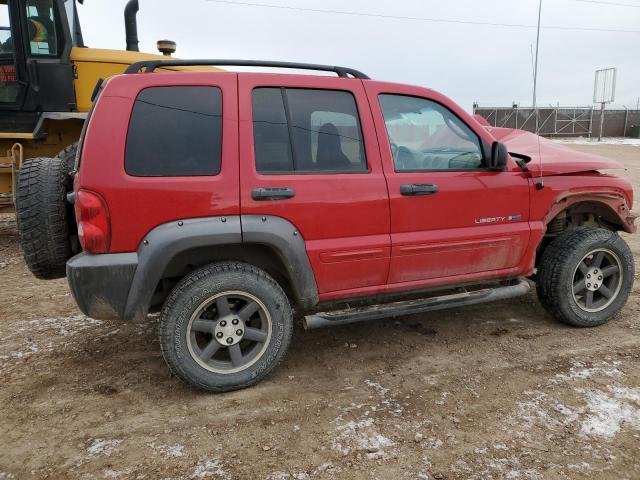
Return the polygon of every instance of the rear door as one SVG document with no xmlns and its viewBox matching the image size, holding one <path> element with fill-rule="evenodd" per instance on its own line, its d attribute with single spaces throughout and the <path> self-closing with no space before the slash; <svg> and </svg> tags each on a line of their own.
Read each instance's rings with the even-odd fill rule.
<svg viewBox="0 0 640 480">
<path fill-rule="evenodd" d="M 304 239 L 322 300 L 337 295 L 355 294 L 368 287 L 384 288 L 388 273 L 390 249 L 388 197 L 372 118 L 361 80 L 289 75 L 239 74 L 239 89 L 241 188 L 241 214 L 274 215 L 290 221 Z M 281 189 L 284 195 L 267 197 L 273 189 Z"/>
<path fill-rule="evenodd" d="M 174 72 L 157 74 L 116 76 L 108 80 L 98 99 L 87 127 L 82 149 L 77 185 L 101 194 L 107 202 L 112 222 L 111 252 L 134 251 L 151 229 L 168 222 L 193 218 L 239 215 L 239 196 L 237 74 L 229 72 Z"/>
<path fill-rule="evenodd" d="M 429 90 L 390 84 L 365 82 L 376 121 L 384 167 L 389 189 L 391 214 L 392 254 L 389 283 L 398 286 L 412 282 L 417 286 L 448 281 L 454 282 L 509 275 L 516 272 L 529 240 L 529 191 L 526 177 L 511 160 L 506 172 L 493 172 L 486 169 L 486 158 L 490 153 L 491 137 L 479 127 L 475 130 L 468 125 L 476 123 L 468 115 L 443 96 Z"/>
</svg>

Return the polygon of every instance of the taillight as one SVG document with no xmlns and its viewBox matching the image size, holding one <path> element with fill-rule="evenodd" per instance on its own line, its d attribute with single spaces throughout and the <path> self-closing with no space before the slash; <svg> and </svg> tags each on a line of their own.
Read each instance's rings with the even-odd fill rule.
<svg viewBox="0 0 640 480">
<path fill-rule="evenodd" d="M 100 195 L 86 190 L 79 190 L 75 197 L 75 212 L 78 228 L 79 241 L 83 250 L 90 253 L 107 253 L 109 250 L 111 237 L 109 213 L 106 203 Z"/>
</svg>

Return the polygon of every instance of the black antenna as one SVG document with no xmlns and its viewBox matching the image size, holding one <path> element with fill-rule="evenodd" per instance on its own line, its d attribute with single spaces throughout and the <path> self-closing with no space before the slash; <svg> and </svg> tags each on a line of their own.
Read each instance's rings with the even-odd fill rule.
<svg viewBox="0 0 640 480">
<path fill-rule="evenodd" d="M 542 169 L 542 163 L 540 142 L 539 113 L 537 105 L 537 96 L 536 98 L 537 90 L 538 66 L 539 40 L 540 36 L 541 16 L 542 0 L 539 0 L 539 6 L 537 30 L 536 46 L 535 59 L 534 74 L 533 97 L 533 105 L 535 117 L 535 133 L 538 141 L 539 177 L 536 186 L 536 190 L 542 190 L 544 187 L 544 183 Z"/>
</svg>

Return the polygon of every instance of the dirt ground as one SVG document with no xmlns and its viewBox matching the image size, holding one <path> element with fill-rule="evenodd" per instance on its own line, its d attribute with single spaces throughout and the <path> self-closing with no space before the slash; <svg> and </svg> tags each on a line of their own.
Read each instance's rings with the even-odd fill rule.
<svg viewBox="0 0 640 480">
<path fill-rule="evenodd" d="M 41 282 L 30 275 L 21 258 L 13 215 L 0 216 L 0 480 L 15 479 L 339 479 L 640 479 L 640 281 L 622 314 L 608 325 L 594 329 L 574 329 L 557 324 L 542 310 L 533 293 L 521 299 L 367 324 L 306 332 L 298 327 L 286 361 L 265 381 L 251 389 L 224 395 L 207 395 L 190 390 L 168 373 L 156 339 L 157 316 L 144 325 L 92 320 L 81 315 L 71 297 L 65 280 Z M 572 146 L 623 160 L 640 196 L 640 146 Z M 627 236 L 639 264 L 640 236 Z"/>
</svg>

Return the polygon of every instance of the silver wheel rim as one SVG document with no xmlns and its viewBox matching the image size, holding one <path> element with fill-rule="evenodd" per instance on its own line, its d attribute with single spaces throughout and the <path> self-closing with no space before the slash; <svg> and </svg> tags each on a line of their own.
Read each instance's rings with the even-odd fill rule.
<svg viewBox="0 0 640 480">
<path fill-rule="evenodd" d="M 610 250 L 602 248 L 598 248 L 587 253 L 578 264 L 574 271 L 572 289 L 573 298 L 578 307 L 584 311 L 591 313 L 599 312 L 607 308 L 617 297 L 621 289 L 624 273 L 621 261 L 617 254 Z"/>
<path fill-rule="evenodd" d="M 227 291 L 209 297 L 198 306 L 190 318 L 186 332 L 188 350 L 193 359 L 202 367 L 211 372 L 222 374 L 231 374 L 247 369 L 261 358 L 268 346 L 272 333 L 272 324 L 271 317 L 264 303 L 250 293 L 239 291 Z"/>
</svg>

